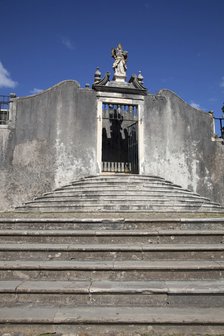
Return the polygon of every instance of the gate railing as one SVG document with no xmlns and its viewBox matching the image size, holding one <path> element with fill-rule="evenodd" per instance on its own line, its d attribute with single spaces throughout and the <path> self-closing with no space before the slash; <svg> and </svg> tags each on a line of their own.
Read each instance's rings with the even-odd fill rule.
<svg viewBox="0 0 224 336">
<path fill-rule="evenodd" d="M 9 118 L 9 110 L 10 96 L 0 95 L 0 125 L 7 125 Z"/>
<path fill-rule="evenodd" d="M 221 138 L 224 139 L 224 117 L 220 118 L 214 117 L 214 121 L 215 120 L 219 121 L 220 131 Z"/>
<path fill-rule="evenodd" d="M 105 172 L 123 173 L 130 173 L 132 171 L 132 167 L 131 162 L 104 162 L 103 160 L 102 165 L 102 171 Z"/>
</svg>

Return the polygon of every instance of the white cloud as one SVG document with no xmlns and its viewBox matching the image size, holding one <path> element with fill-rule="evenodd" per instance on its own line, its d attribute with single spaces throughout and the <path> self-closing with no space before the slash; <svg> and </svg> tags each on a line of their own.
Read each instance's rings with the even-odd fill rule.
<svg viewBox="0 0 224 336">
<path fill-rule="evenodd" d="M 67 48 L 71 50 L 74 50 L 75 48 L 72 42 L 68 37 L 62 36 L 61 39 L 62 44 Z"/>
<path fill-rule="evenodd" d="M 5 69 L 3 65 L 0 61 L 0 89 L 1 87 L 4 88 L 2 87 L 9 88 L 14 88 L 17 84 L 17 82 L 13 81 L 10 77 L 10 73 L 8 72 L 6 68 Z"/>
<path fill-rule="evenodd" d="M 221 79 L 220 86 L 222 88 L 224 88 L 224 75 Z"/>
<path fill-rule="evenodd" d="M 192 101 L 190 104 L 193 108 L 200 110 L 202 109 L 200 105 Z"/>
<path fill-rule="evenodd" d="M 37 94 L 43 91 L 42 89 L 35 88 L 31 90 L 30 93 L 33 94 Z"/>
</svg>

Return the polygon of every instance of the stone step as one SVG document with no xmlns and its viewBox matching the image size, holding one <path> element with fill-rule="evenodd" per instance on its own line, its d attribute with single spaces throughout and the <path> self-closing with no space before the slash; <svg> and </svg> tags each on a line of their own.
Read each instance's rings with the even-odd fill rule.
<svg viewBox="0 0 224 336">
<path fill-rule="evenodd" d="M 93 281 L 88 280 L 84 281 L 0 281 L 0 307 L 31 303 L 53 305 L 62 305 L 67 306 L 72 305 L 107 306 L 115 306 L 117 307 L 126 305 L 130 306 L 147 307 L 191 307 L 218 307 L 223 308 L 224 302 L 224 284 L 223 280 L 219 281 L 149 281 L 120 281 Z"/>
<path fill-rule="evenodd" d="M 123 180 L 125 179 L 129 181 L 138 180 L 159 180 L 164 181 L 165 179 L 159 176 L 151 175 L 145 175 L 133 174 L 129 174 L 123 173 L 125 174 L 115 173 L 116 174 L 108 173 L 109 174 L 102 173 L 101 175 L 89 176 L 82 178 L 79 180 L 72 181 L 75 182 L 82 180 L 106 180 L 104 181 L 113 180 Z"/>
<path fill-rule="evenodd" d="M 216 202 L 211 202 L 203 197 L 166 180 L 155 177 L 143 177 L 139 175 L 134 177 L 122 175 L 117 178 L 109 176 L 103 176 L 84 178 L 56 189 L 52 192 L 36 198 L 35 200 L 28 202 L 23 206 L 18 208 L 18 211 L 62 212 L 91 212 L 95 213 L 100 212 L 155 212 L 155 211 L 162 212 L 184 212 L 188 211 L 205 212 L 215 212 L 224 210 Z M 137 193 L 151 191 L 151 194 L 143 195 Z M 165 198 L 162 190 L 169 191 Z M 92 192 L 91 197 L 88 195 Z M 168 197 L 173 192 L 172 196 Z M 118 190 L 120 194 L 117 194 Z"/>
<path fill-rule="evenodd" d="M 64 229 L 56 230 L 12 230 L 0 230 L 0 240 L 2 243 L 11 241 L 22 242 L 36 242 L 69 243 L 90 244 L 97 243 L 106 244 L 110 243 L 117 244 L 122 243 L 129 244 L 133 243 L 150 244 L 154 243 L 157 244 L 164 244 L 169 243 L 174 244 L 207 243 L 220 244 L 224 243 L 224 230 L 181 230 L 159 230 L 155 231 L 147 230 L 149 231 L 137 230 L 98 230 L 62 230 Z"/>
<path fill-rule="evenodd" d="M 62 201 L 52 198 L 51 200 L 47 199 L 37 200 L 31 201 L 26 203 L 27 206 L 35 206 L 35 205 L 43 207 L 46 206 L 57 206 L 61 207 L 65 206 L 76 207 L 96 207 L 109 208 L 107 207 L 114 208 L 127 207 L 131 208 L 135 207 L 145 209 L 143 208 L 149 209 L 147 208 L 153 207 L 151 208 L 158 206 L 159 208 L 164 207 L 164 208 L 179 207 L 179 208 L 184 207 L 188 208 L 189 207 L 219 208 L 219 205 L 216 203 L 206 203 L 205 201 L 198 199 L 194 200 L 190 199 L 156 199 L 134 200 L 136 199 L 128 200 L 124 200 L 120 201 L 111 199 L 112 200 L 94 199 L 81 199 L 77 201 L 73 201 L 69 199 L 63 199 Z"/>
<path fill-rule="evenodd" d="M 135 261 L 118 261 L 114 260 L 110 261 L 76 261 L 72 260 L 68 261 L 53 260 L 49 261 L 34 261 L 20 260 L 12 261 L 0 261 L 0 280 L 32 280 L 36 279 L 49 280 L 84 280 L 88 279 L 97 280 L 105 280 L 124 281 L 131 280 L 131 281 L 142 280 L 216 280 L 223 279 L 224 273 L 224 260 L 184 260 L 178 261 L 174 260 L 154 261 L 145 261 L 141 260 Z"/>
<path fill-rule="evenodd" d="M 91 190 L 95 189 L 98 190 L 102 190 L 106 189 L 113 190 L 113 189 L 118 190 L 120 185 L 121 190 L 136 190 L 136 189 L 145 191 L 155 188 L 156 190 L 161 189 L 168 189 L 176 191 L 180 191 L 181 190 L 185 192 L 193 193 L 197 194 L 197 193 L 187 188 L 184 188 L 177 184 L 174 184 L 170 182 L 163 180 L 146 181 L 142 179 L 136 182 L 122 180 L 114 181 L 103 181 L 99 180 L 93 181 L 83 180 L 85 181 L 72 182 L 58 187 L 53 190 L 59 191 L 65 189 L 83 190 L 81 189 Z"/>
<path fill-rule="evenodd" d="M 99 176 L 98 178 L 84 178 L 79 180 L 73 181 L 68 184 L 72 185 L 87 184 L 85 185 L 93 184 L 97 184 L 101 183 L 106 185 L 106 184 L 110 185 L 122 183 L 120 184 L 129 184 L 138 185 L 143 183 L 146 184 L 158 184 L 165 185 L 163 184 L 176 186 L 181 188 L 182 187 L 178 184 L 174 183 L 163 178 L 154 177 L 148 178 L 150 177 L 144 177 L 139 175 L 139 176 L 134 178 L 134 179 L 130 177 L 128 178 L 124 176 L 122 177 L 113 178 L 107 177 L 107 178 Z"/>
<path fill-rule="evenodd" d="M 118 321 L 118 324 L 112 323 L 87 323 L 89 324 L 81 323 L 78 320 L 76 324 L 72 323 L 54 323 L 49 320 L 49 323 L 33 323 L 18 324 L 14 322 L 10 324 L 2 324 L 1 328 L 2 336 L 42 336 L 75 336 L 73 335 L 82 336 L 90 336 L 94 335 L 101 336 L 149 336 L 153 335 L 162 336 L 168 336 L 167 331 L 169 329 L 169 335 L 176 336 L 190 336 L 195 335 L 206 336 L 210 335 L 215 336 L 219 336 L 223 335 L 223 324 L 213 324 L 211 323 L 207 325 L 201 321 L 199 324 L 192 323 L 186 324 L 182 323 L 176 324 L 167 323 L 147 324 L 136 322 L 134 325 L 129 322 L 125 324 Z M 116 315 L 120 315 L 118 311 Z M 174 316 L 175 312 L 173 312 Z"/>
<path fill-rule="evenodd" d="M 120 185 L 120 183 L 109 185 L 106 184 L 104 185 L 100 183 L 96 184 L 97 185 L 91 184 L 81 184 L 73 185 L 71 184 L 57 188 L 54 190 L 57 192 L 64 190 L 69 191 L 75 191 L 79 192 L 84 191 L 89 191 L 94 190 L 98 192 L 106 190 L 106 191 L 115 192 L 120 190 L 124 192 L 127 190 L 128 191 L 147 191 L 154 190 L 156 191 L 162 189 L 170 191 L 182 191 L 187 193 L 191 193 L 191 191 L 187 189 L 181 188 L 177 185 L 173 185 L 168 183 L 166 184 L 162 184 L 158 182 L 154 182 L 153 184 L 145 184 L 139 183 L 139 185 L 125 183 Z M 192 194 L 199 195 L 195 193 L 194 193 Z"/>
<path fill-rule="evenodd" d="M 175 186 L 181 188 L 181 186 L 165 180 L 156 178 L 146 179 L 138 178 L 140 179 L 129 179 L 125 178 L 117 179 L 110 179 L 100 178 L 98 179 L 85 179 L 73 182 L 68 185 L 75 186 L 81 185 L 84 186 L 95 186 L 100 184 L 101 186 L 126 185 L 140 186 L 143 185 L 152 185 L 157 184 L 162 186 L 165 185 Z"/>
<path fill-rule="evenodd" d="M 184 326 L 193 325 L 220 326 L 224 327 L 224 308 L 204 308 L 193 310 L 191 307 L 187 308 L 171 308 L 155 307 L 151 308 L 141 307 L 131 307 L 127 306 L 117 307 L 107 307 L 103 306 L 99 307 L 96 306 L 92 307 L 65 307 L 62 311 L 60 306 L 24 305 L 20 305 L 17 307 L 5 307 L 0 309 L 0 324 L 6 323 L 11 324 L 29 324 L 30 327 L 33 324 L 70 324 L 74 326 L 81 324 L 116 324 L 159 325 L 186 325 Z"/>
<path fill-rule="evenodd" d="M 43 195 L 58 194 L 68 193 L 79 194 L 94 194 L 94 193 L 98 195 L 100 194 L 102 195 L 107 194 L 112 195 L 116 195 L 120 193 L 123 195 L 130 193 L 136 195 L 136 191 L 140 194 L 144 193 L 146 194 L 155 193 L 159 193 L 161 196 L 163 193 L 168 193 L 180 195 L 184 194 L 189 195 L 194 195 L 200 197 L 201 197 L 199 194 L 191 192 L 189 190 L 177 188 L 172 188 L 169 186 L 161 188 L 160 186 L 154 186 L 147 188 L 148 187 L 140 188 L 136 189 L 131 186 L 124 187 L 120 186 L 115 187 L 101 188 L 100 185 L 95 187 L 90 188 L 84 187 L 86 188 L 76 187 L 63 187 L 59 189 L 55 189 L 54 191 L 46 193 Z"/>
<path fill-rule="evenodd" d="M 22 213 L 17 213 L 18 217 L 12 218 L 10 217 L 0 217 L 0 229 L 3 230 L 61 230 L 59 229 L 67 230 L 94 230 L 98 231 L 113 230 L 125 230 L 143 231 L 147 231 L 170 230 L 224 230 L 224 217 L 210 218 L 162 218 L 158 217 L 149 219 L 147 214 L 131 214 L 131 218 L 127 219 L 121 217 L 114 218 L 112 219 L 107 216 L 100 219 L 98 213 L 96 218 L 89 217 L 87 213 L 84 217 L 79 218 L 76 213 L 71 214 L 71 218 L 65 215 L 53 218 L 51 217 L 43 217 L 42 219 L 38 213 L 38 217 L 19 217 Z M 117 215 L 120 216 L 119 212 Z"/>
<path fill-rule="evenodd" d="M 129 209 L 133 211 L 134 208 L 139 210 L 146 209 L 146 211 L 155 209 L 158 207 L 164 210 L 168 208 L 171 212 L 174 207 L 179 210 L 190 209 L 195 209 L 203 211 L 204 208 L 206 211 L 220 209 L 219 205 L 215 204 L 208 204 L 201 201 L 183 200 L 178 199 L 177 201 L 173 200 L 161 200 L 159 205 L 156 200 L 149 201 L 147 200 L 141 201 L 129 200 L 121 201 L 113 200 L 109 201 L 99 200 L 81 200 L 76 202 L 67 199 L 60 201 L 56 199 L 52 199 L 48 200 L 44 199 L 45 200 L 36 200 L 26 203 L 24 207 L 36 208 L 40 207 L 41 209 L 44 208 L 48 209 L 50 208 L 54 209 L 61 208 L 75 209 L 84 210 L 86 209 L 92 211 L 98 210 L 103 211 L 109 210 L 116 211 L 120 209 L 124 211 L 125 210 Z"/>
<path fill-rule="evenodd" d="M 28 204 L 15 210 L 20 211 L 25 211 L 56 212 L 91 212 L 95 213 L 100 212 L 132 212 L 136 213 L 149 212 L 185 212 L 195 212 L 193 211 L 202 212 L 213 212 L 222 211 L 224 210 L 217 205 L 195 204 L 164 204 L 159 203 L 142 205 L 141 203 L 137 204 L 126 205 L 120 204 L 109 205 L 96 203 L 95 206 L 86 204 L 83 205 L 69 204 L 53 205 L 42 203 L 35 202 L 37 203 Z"/>
<path fill-rule="evenodd" d="M 223 260 L 224 256 L 224 244 L 145 244 L 139 243 L 134 245 L 126 244 L 64 244 L 66 243 L 54 244 L 50 243 L 46 244 L 28 243 L 20 244 L 16 243 L 0 244 L 0 257 L 1 261 L 14 260 L 94 260 L 108 261 L 115 260 L 192 260 L 196 259 L 209 260 Z"/>
<path fill-rule="evenodd" d="M 67 189 L 78 188 L 93 188 L 97 187 L 102 189 L 113 188 L 118 188 L 119 186 L 122 188 L 130 187 L 134 189 L 138 188 L 141 189 L 147 187 L 147 188 L 155 186 L 160 186 L 161 188 L 166 187 L 170 187 L 170 188 L 174 187 L 181 190 L 181 186 L 172 183 L 164 180 L 157 181 L 159 180 L 145 181 L 144 180 L 134 181 L 123 180 L 117 181 L 101 181 L 103 180 L 96 181 L 92 181 L 84 180 L 82 181 L 70 183 L 64 186 L 58 188 L 54 190 L 57 190 L 63 188 L 69 188 Z"/>
<path fill-rule="evenodd" d="M 78 195 L 60 195 L 56 194 L 54 195 L 47 195 L 43 197 L 38 197 L 33 201 L 28 202 L 25 204 L 31 204 L 35 201 L 36 202 L 55 202 L 59 203 L 64 202 L 69 202 L 77 204 L 90 203 L 94 204 L 95 202 L 99 202 L 102 204 L 107 204 L 108 202 L 111 204 L 117 204 L 117 202 L 122 202 L 123 204 L 134 203 L 138 203 L 140 200 L 142 204 L 150 202 L 151 203 L 157 202 L 165 204 L 175 202 L 187 202 L 185 203 L 192 202 L 201 204 L 208 202 L 207 200 L 197 196 L 187 195 L 180 196 L 174 195 L 163 195 L 165 194 L 149 196 L 149 195 L 142 196 L 138 194 L 137 195 L 131 194 L 133 195 L 125 195 L 121 196 L 115 195 L 107 195 L 109 196 L 101 195 L 84 195 L 86 194 Z M 218 203 L 210 202 L 208 203 L 218 205 Z"/>
<path fill-rule="evenodd" d="M 107 172 L 109 173 L 104 172 L 99 175 L 95 175 L 84 177 L 78 180 L 74 180 L 73 182 L 75 182 L 84 179 L 96 180 L 101 179 L 109 180 L 114 179 L 124 179 L 124 178 L 132 180 L 139 179 L 152 179 L 165 180 L 162 177 L 154 175 L 141 175 L 137 174 L 119 173 L 113 173 Z"/>
<path fill-rule="evenodd" d="M 98 191 L 94 189 L 76 190 L 67 190 L 62 189 L 54 192 L 45 193 L 43 196 L 35 198 L 37 199 L 45 197 L 79 197 L 83 198 L 84 197 L 88 198 L 101 197 L 105 197 L 105 199 L 109 199 L 113 196 L 117 198 L 128 197 L 132 197 L 132 196 L 141 198 L 148 197 L 181 197 L 198 198 L 204 200 L 209 201 L 209 199 L 205 197 L 201 197 L 200 195 L 188 192 L 181 190 L 160 189 L 154 190 L 149 189 L 147 190 L 138 190 L 138 193 L 136 193 L 136 190 L 125 190 L 117 189 L 115 194 L 114 190 L 100 190 Z"/>
</svg>

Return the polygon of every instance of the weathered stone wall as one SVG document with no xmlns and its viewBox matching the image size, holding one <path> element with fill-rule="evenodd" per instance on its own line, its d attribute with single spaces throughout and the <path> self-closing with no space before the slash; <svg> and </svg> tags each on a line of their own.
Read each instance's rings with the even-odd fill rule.
<svg viewBox="0 0 224 336">
<path fill-rule="evenodd" d="M 167 90 L 161 90 L 158 95 L 146 95 L 145 100 L 144 127 L 144 144 L 145 148 L 144 155 L 144 160 L 145 164 L 144 169 L 144 174 L 151 174 L 160 176 L 211 199 L 224 204 L 224 146 L 219 142 L 212 141 L 213 137 L 213 120 L 210 114 L 195 109 L 190 106 L 172 92 Z"/>
<path fill-rule="evenodd" d="M 43 193 L 70 182 L 82 176 L 94 175 L 100 172 L 97 165 L 96 154 L 97 133 L 96 128 L 97 116 L 96 96 L 94 91 L 89 89 L 80 89 L 78 83 L 74 81 L 65 81 L 37 95 L 23 98 L 17 98 L 13 104 L 8 128 L 4 127 L 0 128 L 0 205 L 1 210 L 10 209 Z"/>
<path fill-rule="evenodd" d="M 100 162 L 97 162 L 97 136 L 101 137 L 100 130 L 97 130 L 97 100 L 95 91 L 91 89 L 81 89 L 76 81 L 65 81 L 37 95 L 15 99 L 10 109 L 10 121 L 8 126 L 0 126 L 0 210 L 9 210 L 44 193 L 66 184 L 83 176 L 95 175 L 100 173 Z M 213 121 L 210 114 L 194 109 L 170 91 L 162 89 L 157 96 L 148 94 L 145 98 L 144 113 L 142 120 L 144 125 L 143 136 L 143 158 L 141 172 L 147 175 L 158 175 L 220 203 L 224 204 L 224 146 L 219 142 L 213 141 Z"/>
</svg>

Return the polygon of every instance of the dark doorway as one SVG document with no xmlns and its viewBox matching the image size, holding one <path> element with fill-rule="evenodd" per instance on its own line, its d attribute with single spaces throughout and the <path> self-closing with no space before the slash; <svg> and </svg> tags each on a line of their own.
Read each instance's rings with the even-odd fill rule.
<svg viewBox="0 0 224 336">
<path fill-rule="evenodd" d="M 110 104 L 104 103 L 103 106 L 102 117 L 103 121 L 102 138 L 102 171 L 105 172 L 133 173 L 138 174 L 138 112 L 137 105 L 128 105 Z"/>
</svg>

